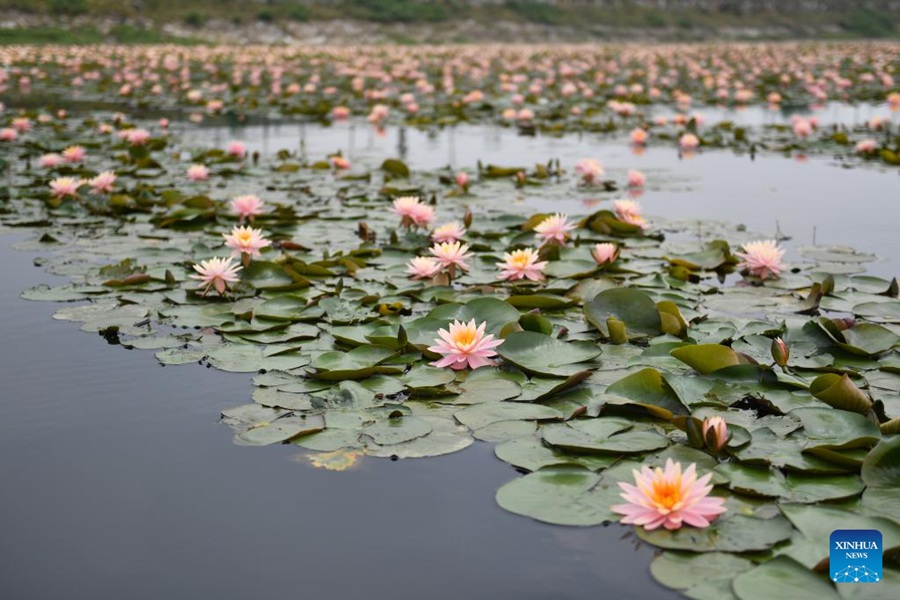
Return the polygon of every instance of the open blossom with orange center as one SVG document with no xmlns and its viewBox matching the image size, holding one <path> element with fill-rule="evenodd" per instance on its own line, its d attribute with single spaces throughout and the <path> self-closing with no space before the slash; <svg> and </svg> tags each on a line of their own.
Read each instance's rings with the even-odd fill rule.
<svg viewBox="0 0 900 600">
<path fill-rule="evenodd" d="M 584 159 L 576 164 L 575 169 L 581 176 L 584 183 L 589 185 L 597 182 L 604 173 L 604 169 L 601 163 L 594 159 Z"/>
<path fill-rule="evenodd" d="M 430 250 L 431 254 L 440 262 L 440 267 L 447 269 L 452 278 L 455 274 L 455 268 L 458 267 L 463 271 L 468 271 L 469 265 L 464 261 L 472 255 L 468 253 L 469 246 L 458 241 L 453 242 L 436 243 Z"/>
<path fill-rule="evenodd" d="M 433 207 L 420 202 L 419 198 L 414 196 L 408 196 L 395 199 L 391 211 L 401 217 L 401 225 L 408 228 L 415 227 L 422 227 L 426 226 L 434 220 L 434 211 Z"/>
<path fill-rule="evenodd" d="M 441 264 L 436 258 L 419 256 L 412 259 L 407 263 L 407 273 L 414 279 L 425 279 L 433 277 L 441 268 Z"/>
<path fill-rule="evenodd" d="M 644 129 L 639 127 L 634 129 L 630 133 L 630 139 L 632 144 L 638 145 L 642 145 L 646 144 L 649 133 Z"/>
<path fill-rule="evenodd" d="M 542 245 L 553 242 L 565 245 L 567 239 L 570 231 L 576 228 L 576 224 L 569 224 L 567 221 L 567 215 L 561 213 L 557 213 L 546 218 L 537 225 L 534 229 L 536 236 L 542 240 Z"/>
<path fill-rule="evenodd" d="M 725 511 L 725 498 L 708 497 L 712 487 L 709 483 L 711 472 L 698 479 L 696 475 L 696 465 L 692 463 L 682 474 L 682 465 L 667 458 L 665 469 L 657 468 L 653 470 L 644 465 L 640 472 L 633 470 L 636 486 L 620 481 L 619 486 L 625 492 L 620 495 L 627 503 L 612 506 L 611 510 L 623 516 L 622 523 L 642 526 L 648 531 L 662 526 L 670 530 L 677 530 L 685 524 L 700 528 L 708 527 L 710 522 Z"/>
<path fill-rule="evenodd" d="M 537 251 L 531 248 L 514 250 L 512 253 L 504 253 L 504 262 L 496 263 L 497 266 L 501 268 L 501 272 L 499 276 L 499 280 L 516 280 L 526 278 L 533 281 L 541 281 L 545 278 L 542 272 L 548 263 L 545 261 L 539 261 L 539 256 Z"/>
<path fill-rule="evenodd" d="M 264 238 L 260 229 L 256 229 L 245 226 L 233 228 L 231 234 L 222 234 L 225 240 L 225 245 L 232 248 L 232 258 L 243 254 L 256 258 L 261 256 L 260 250 L 271 245 L 270 241 Z"/>
<path fill-rule="evenodd" d="M 742 246 L 742 251 L 734 254 L 743 260 L 736 267 L 741 270 L 746 269 L 752 275 L 764 279 L 771 277 L 778 277 L 783 268 L 781 261 L 784 251 L 777 246 L 777 242 L 773 240 L 762 240 L 747 243 Z"/>
<path fill-rule="evenodd" d="M 11 128 L 2 128 L 0 131 L 0 141 L 12 142 L 18 140 L 18 133 L 15 129 Z"/>
<path fill-rule="evenodd" d="M 78 163 L 84 160 L 86 155 L 86 151 L 83 147 L 79 146 L 71 146 L 62 151 L 62 156 L 67 162 L 74 163 Z"/>
<path fill-rule="evenodd" d="M 646 229 L 649 225 L 641 214 L 642 210 L 640 206 L 636 201 L 630 200 L 617 200 L 613 202 L 613 207 L 617 217 L 620 221 Z"/>
<path fill-rule="evenodd" d="M 203 289 L 203 294 L 209 293 L 210 288 L 214 288 L 220 295 L 224 293 L 230 284 L 236 282 L 240 279 L 237 274 L 242 268 L 241 266 L 233 263 L 232 258 L 214 258 L 202 261 L 198 264 L 192 266 L 197 271 L 198 275 L 191 275 L 191 278 L 200 280 L 199 288 Z"/>
<path fill-rule="evenodd" d="M 257 195 L 244 195 L 235 197 L 230 204 L 230 210 L 231 214 L 239 216 L 240 224 L 246 219 L 252 221 L 254 216 L 259 215 L 263 213 L 263 202 Z"/>
<path fill-rule="evenodd" d="M 466 234 L 466 229 L 456 221 L 455 221 L 439 227 L 434 230 L 431 235 L 432 241 L 436 243 L 451 242 L 461 239 Z"/>
<path fill-rule="evenodd" d="M 91 191 L 95 193 L 108 193 L 112 191 L 117 177 L 115 173 L 111 171 L 105 171 L 100 173 L 88 182 L 91 188 Z"/>
<path fill-rule="evenodd" d="M 429 351 L 443 355 L 443 358 L 429 364 L 439 368 L 449 367 L 456 370 L 460 370 L 468 367 L 475 369 L 485 366 L 490 366 L 495 363 L 490 359 L 497 355 L 493 348 L 502 344 L 504 340 L 494 340 L 492 334 L 485 335 L 486 321 L 477 326 L 473 318 L 469 323 L 457 321 L 450 323 L 448 330 L 438 329 L 439 338 L 435 340 L 436 345 L 428 348 Z"/>
<path fill-rule="evenodd" d="M 188 168 L 187 173 L 188 179 L 192 181 L 206 181 L 209 177 L 209 169 L 205 165 L 195 164 Z"/>
<path fill-rule="evenodd" d="M 610 243 L 599 243 L 592 249 L 591 253 L 595 261 L 600 265 L 608 264 L 614 262 L 618 256 L 618 248 L 616 244 Z"/>
<path fill-rule="evenodd" d="M 67 196 L 78 197 L 78 188 L 85 183 L 81 178 L 61 177 L 50 181 L 49 186 L 51 189 L 51 194 L 55 197 L 61 199 Z"/>
</svg>

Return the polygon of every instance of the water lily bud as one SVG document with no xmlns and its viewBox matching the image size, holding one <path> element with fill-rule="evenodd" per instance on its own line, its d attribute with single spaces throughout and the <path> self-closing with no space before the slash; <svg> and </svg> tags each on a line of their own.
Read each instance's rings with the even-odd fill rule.
<svg viewBox="0 0 900 600">
<path fill-rule="evenodd" d="M 771 346 L 771 353 L 775 363 L 781 367 L 785 367 L 788 361 L 790 353 L 789 348 L 785 342 L 779 337 L 773 339 Z"/>
<path fill-rule="evenodd" d="M 628 338 L 625 323 L 620 320 L 610 316 L 607 320 L 607 327 L 609 331 L 610 343 L 618 345 L 628 343 Z"/>
<path fill-rule="evenodd" d="M 832 321 L 838 330 L 839 331 L 843 331 L 854 327 L 856 323 L 855 319 L 849 317 L 844 318 L 840 318 L 832 319 Z"/>
<path fill-rule="evenodd" d="M 835 280 L 833 275 L 829 274 L 822 280 L 820 290 L 823 295 L 831 294 L 834 290 L 835 286 Z"/>
<path fill-rule="evenodd" d="M 727 429 L 727 424 L 723 418 L 716 416 L 705 418 L 702 423 L 701 428 L 705 444 L 707 448 L 716 453 L 721 452 L 727 444 L 730 436 Z"/>
<path fill-rule="evenodd" d="M 463 220 L 466 229 L 470 228 L 472 223 L 473 217 L 471 210 L 467 209 Z"/>
</svg>

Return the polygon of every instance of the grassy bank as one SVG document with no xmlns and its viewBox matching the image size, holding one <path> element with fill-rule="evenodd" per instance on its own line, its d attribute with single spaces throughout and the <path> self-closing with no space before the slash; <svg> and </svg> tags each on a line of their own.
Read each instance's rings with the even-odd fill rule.
<svg viewBox="0 0 900 600">
<path fill-rule="evenodd" d="M 661 10 L 644 6 L 553 6 L 531 1 L 510 0 L 496 5 L 470 6 L 455 0 L 441 0 L 425 3 L 414 0 L 346 0 L 336 3 L 308 4 L 295 0 L 193 0 L 188 2 L 169 0 L 0 0 L 0 12 L 6 12 L 19 27 L 0 30 L 0 43 L 94 43 L 100 41 L 132 43 L 190 42 L 194 38 L 208 38 L 220 31 L 223 23 L 243 37 L 252 40 L 263 30 L 284 32 L 338 21 L 353 22 L 355 26 L 377 32 L 389 29 L 386 41 L 422 41 L 424 33 L 452 26 L 460 31 L 454 41 L 489 41 L 493 24 L 522 29 L 522 41 L 539 41 L 527 37 L 535 26 L 568 31 L 580 38 L 694 40 L 720 37 L 720 32 L 728 32 L 728 37 L 763 39 L 796 38 L 900 38 L 900 24 L 890 14 L 857 7 L 842 11 L 792 13 L 788 11 L 704 10 Z M 162 33 L 164 26 L 174 26 L 180 33 L 174 36 Z"/>
</svg>

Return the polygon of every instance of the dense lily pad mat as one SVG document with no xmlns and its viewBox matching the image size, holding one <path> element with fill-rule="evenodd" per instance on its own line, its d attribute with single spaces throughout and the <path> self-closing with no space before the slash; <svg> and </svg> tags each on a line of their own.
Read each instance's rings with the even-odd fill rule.
<svg viewBox="0 0 900 600">
<path fill-rule="evenodd" d="M 37 119 L 26 141 L 14 144 L 0 208 L 0 223 L 37 232 L 22 248 L 41 251 L 40 265 L 71 282 L 25 290 L 26 299 L 69 303 L 55 313 L 114 344 L 151 350 L 162 365 L 197 364 L 255 375 L 251 402 L 221 413 L 239 445 L 289 444 L 306 448 L 314 466 L 341 470 L 365 457 L 418 458 L 458 452 L 479 439 L 497 444 L 496 455 L 526 474 L 499 489 L 496 500 L 507 510 L 552 524 L 595 525 L 618 518 L 609 508 L 620 501 L 618 483 L 631 480 L 633 468 L 675 460 L 713 474 L 714 493 L 726 498 L 727 512 L 706 529 L 636 531 L 642 541 L 666 549 L 652 571 L 663 583 L 693 596 L 755 598 L 786 581 L 820 595 L 839 594 L 817 569 L 827 552 L 826 535 L 835 522 L 865 524 L 884 532 L 890 569 L 900 550 L 896 488 L 900 469 L 900 369 L 897 282 L 864 275 L 865 256 L 846 249 L 799 249 L 804 259 L 767 281 L 740 274 L 732 252 L 755 237 L 736 228 L 705 226 L 709 239 L 697 239 L 678 226 L 657 222 L 644 229 L 626 223 L 610 204 L 625 182 L 610 181 L 588 188 L 601 202 L 593 214 L 574 216 L 566 246 L 543 245 L 538 258 L 548 263 L 543 281 L 498 279 L 504 252 L 542 245 L 535 227 L 549 215 L 533 215 L 507 200 L 517 186 L 528 185 L 550 205 L 585 181 L 558 161 L 523 168 L 483 167 L 463 186 L 447 170 L 418 172 L 397 161 L 343 169 L 333 160 L 305 161 L 287 151 L 261 161 L 224 150 L 186 147 L 186 139 L 156 131 L 138 145 L 128 140 L 140 128 L 125 117 L 99 113 L 88 118 Z M 409 193 L 420 196 L 437 213 L 437 224 L 459 221 L 472 254 L 466 272 L 417 280 L 408 277 L 407 262 L 431 247 L 428 231 L 401 227 L 390 201 Z M 272 241 L 223 295 L 200 294 L 192 265 L 230 252 L 221 236 L 237 224 L 228 200 L 243 194 L 259 194 L 266 208 L 252 222 Z M 484 322 L 486 333 L 502 340 L 494 366 L 458 371 L 434 367 L 437 332 L 454 320 Z M 107 169 L 118 176 L 112 191 L 53 195 L 48 185 L 62 176 L 91 179 Z M 717 415 L 727 421 L 730 439 L 715 449 L 696 431 L 700 420 Z M 77 144 L 87 149 L 84 160 L 39 167 L 40 157 Z M 616 244 L 617 259 L 600 264 L 590 251 L 602 242 Z M 190 164 L 204 164 L 212 175 L 192 182 L 185 175 Z M 789 350 L 772 354 L 776 337 Z M 700 582 L 712 565 L 722 567 Z"/>
</svg>

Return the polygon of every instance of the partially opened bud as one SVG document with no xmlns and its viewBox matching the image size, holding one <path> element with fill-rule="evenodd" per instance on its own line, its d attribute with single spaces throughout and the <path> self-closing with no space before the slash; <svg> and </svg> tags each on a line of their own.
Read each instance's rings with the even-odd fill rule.
<svg viewBox="0 0 900 600">
<path fill-rule="evenodd" d="M 775 363 L 781 367 L 785 367 L 788 361 L 790 353 L 789 348 L 785 342 L 779 337 L 773 339 L 771 346 L 771 353 Z"/>
<path fill-rule="evenodd" d="M 727 424 L 723 418 L 716 416 L 704 418 L 701 428 L 706 446 L 711 450 L 717 453 L 724 449 L 728 442 L 729 436 L 727 428 Z"/>
</svg>

